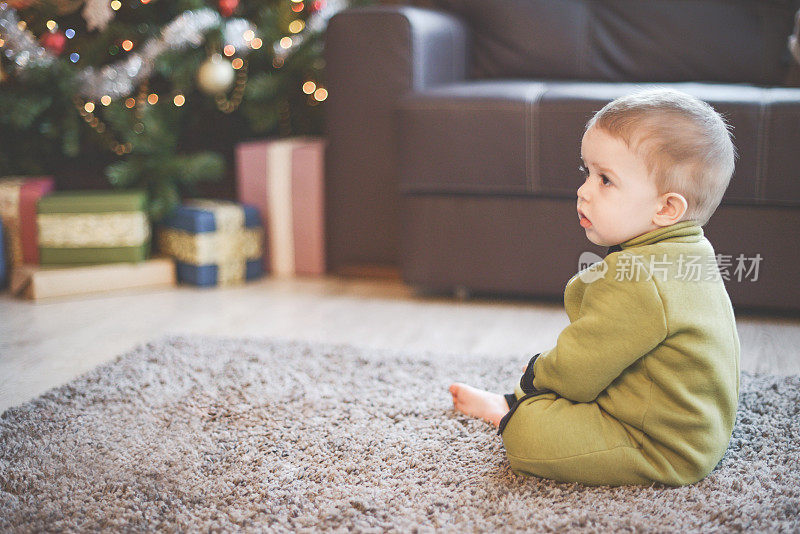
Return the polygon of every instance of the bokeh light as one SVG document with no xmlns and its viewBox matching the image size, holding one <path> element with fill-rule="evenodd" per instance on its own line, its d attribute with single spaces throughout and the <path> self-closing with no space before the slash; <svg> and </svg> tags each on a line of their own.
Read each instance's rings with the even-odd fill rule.
<svg viewBox="0 0 800 534">
<path fill-rule="evenodd" d="M 323 88 L 318 88 L 314 93 L 314 98 L 318 101 L 323 101 L 327 98 L 328 94 L 327 90 Z"/>
</svg>

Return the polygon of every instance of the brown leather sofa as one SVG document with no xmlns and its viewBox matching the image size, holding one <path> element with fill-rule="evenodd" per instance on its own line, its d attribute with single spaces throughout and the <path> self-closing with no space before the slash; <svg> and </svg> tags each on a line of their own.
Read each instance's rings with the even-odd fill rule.
<svg viewBox="0 0 800 534">
<path fill-rule="evenodd" d="M 651 84 L 674 87 L 709 101 L 733 126 L 739 161 L 723 203 L 704 229 L 717 251 L 734 306 L 800 310 L 800 89 L 794 79 L 796 68 L 786 46 L 799 5 L 797 0 L 516 0 L 437 0 L 437 9 L 402 6 L 375 6 L 344 11 L 331 18 L 326 35 L 327 115 L 327 214 L 329 269 L 337 273 L 359 264 L 400 265 L 404 280 L 423 290 L 448 291 L 463 287 L 471 292 L 561 298 L 566 281 L 578 270 L 581 253 L 590 251 L 602 256 L 605 251 L 589 242 L 577 222 L 574 194 L 582 179 L 577 170 L 583 126 L 593 113 L 615 97 Z"/>
</svg>

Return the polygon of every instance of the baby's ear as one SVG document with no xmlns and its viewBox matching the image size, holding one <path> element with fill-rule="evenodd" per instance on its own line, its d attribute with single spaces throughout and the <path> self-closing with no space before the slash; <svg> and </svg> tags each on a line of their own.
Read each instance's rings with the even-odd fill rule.
<svg viewBox="0 0 800 534">
<path fill-rule="evenodd" d="M 652 218 L 653 223 L 661 227 L 672 225 L 680 221 L 688 209 L 688 204 L 685 198 L 678 193 L 671 192 L 665 194 L 660 197 L 660 209 Z"/>
</svg>

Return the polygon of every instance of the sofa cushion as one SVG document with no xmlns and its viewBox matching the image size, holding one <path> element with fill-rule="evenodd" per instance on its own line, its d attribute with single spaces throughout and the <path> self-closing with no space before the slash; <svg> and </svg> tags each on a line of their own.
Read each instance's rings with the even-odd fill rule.
<svg viewBox="0 0 800 534">
<path fill-rule="evenodd" d="M 470 78 L 552 78 L 615 81 L 667 82 L 686 81 L 739 82 L 763 85 L 781 85 L 786 80 L 791 59 L 786 42 L 792 31 L 794 14 L 800 4 L 795 0 L 557 0 L 435 0 L 435 6 L 463 17 L 472 29 L 473 41 Z"/>
<path fill-rule="evenodd" d="M 400 178 L 403 189 L 418 192 L 525 193 L 533 191 L 529 183 L 532 140 L 530 109 L 546 90 L 547 84 L 543 82 L 509 80 L 449 84 L 407 95 L 398 102 L 398 131 Z"/>
<path fill-rule="evenodd" d="M 707 101 L 726 117 L 732 126 L 739 155 L 734 176 L 723 201 L 727 203 L 774 205 L 800 205 L 800 158 L 796 157 L 796 147 L 800 146 L 800 88 L 762 88 L 745 85 L 708 84 L 697 83 L 645 84 L 557 81 L 474 80 L 444 85 L 407 95 L 398 102 L 396 113 L 399 152 L 398 156 L 400 185 L 403 193 L 469 193 L 549 196 L 559 198 L 573 198 L 583 179 L 578 170 L 581 140 L 586 122 L 607 102 L 637 89 L 658 85 L 675 88 Z"/>
</svg>

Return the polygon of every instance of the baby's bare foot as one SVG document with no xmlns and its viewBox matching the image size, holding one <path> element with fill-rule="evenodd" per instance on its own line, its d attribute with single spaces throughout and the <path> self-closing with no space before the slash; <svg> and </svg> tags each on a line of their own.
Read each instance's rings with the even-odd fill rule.
<svg viewBox="0 0 800 534">
<path fill-rule="evenodd" d="M 457 410 L 473 417 L 477 417 L 489 422 L 497 427 L 503 416 L 508 412 L 509 408 L 505 398 L 501 395 L 478 389 L 462 383 L 454 383 L 448 388 L 452 395 L 454 407 Z"/>
</svg>

